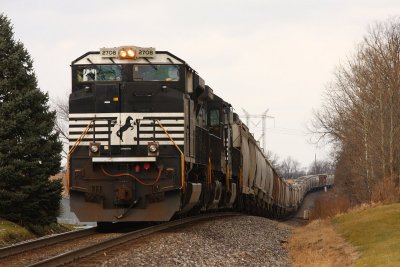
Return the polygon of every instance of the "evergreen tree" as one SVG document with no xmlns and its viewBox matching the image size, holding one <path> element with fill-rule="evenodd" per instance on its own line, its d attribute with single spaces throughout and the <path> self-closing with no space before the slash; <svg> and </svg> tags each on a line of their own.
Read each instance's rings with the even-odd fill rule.
<svg viewBox="0 0 400 267">
<path fill-rule="evenodd" d="M 57 134 L 54 130 L 55 118 L 55 112 L 49 112 L 48 95 L 40 91 L 38 87 L 32 64 L 32 60 L 21 42 L 13 39 L 13 28 L 10 21 L 4 14 L 0 14 L 0 217 L 25 225 L 34 224 L 48 224 L 55 221 L 58 213 L 61 196 L 62 186 L 60 181 L 50 181 L 49 177 L 57 173 L 60 169 L 61 152 L 62 147 Z"/>
</svg>

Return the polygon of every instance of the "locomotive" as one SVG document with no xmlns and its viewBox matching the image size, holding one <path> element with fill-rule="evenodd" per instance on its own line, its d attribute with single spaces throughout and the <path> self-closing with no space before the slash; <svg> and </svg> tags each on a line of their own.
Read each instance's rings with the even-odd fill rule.
<svg viewBox="0 0 400 267">
<path fill-rule="evenodd" d="M 71 209 L 81 221 L 95 221 L 101 223 L 135 221 L 169 221 L 172 217 L 219 209 L 235 209 L 263 216 L 282 217 L 296 210 L 307 192 L 315 188 L 333 185 L 333 176 L 324 176 L 307 177 L 292 185 L 278 176 L 246 125 L 241 121 L 231 105 L 215 94 L 194 69 L 181 59 L 168 51 L 156 51 L 153 47 L 121 46 L 86 53 L 72 62 L 72 90 L 69 100 L 69 136 L 70 148 L 67 161 L 67 174 Z M 316 179 L 323 182 L 312 183 Z"/>
</svg>

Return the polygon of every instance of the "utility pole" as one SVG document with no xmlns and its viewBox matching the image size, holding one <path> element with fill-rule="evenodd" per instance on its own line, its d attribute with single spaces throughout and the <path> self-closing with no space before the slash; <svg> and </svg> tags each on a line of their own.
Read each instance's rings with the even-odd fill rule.
<svg viewBox="0 0 400 267">
<path fill-rule="evenodd" d="M 261 119 L 262 127 L 262 133 L 258 141 L 261 139 L 262 139 L 262 147 L 265 153 L 266 151 L 266 119 L 269 118 L 275 119 L 275 117 L 267 115 L 269 109 L 267 109 L 261 114 L 256 114 L 258 115 L 251 114 L 244 109 L 242 108 L 243 111 L 245 115 L 244 116 L 246 119 L 246 124 L 250 129 L 250 123 L 257 127 L 259 125 L 260 121 L 259 121 L 256 123 L 252 122 L 251 119 Z"/>
</svg>

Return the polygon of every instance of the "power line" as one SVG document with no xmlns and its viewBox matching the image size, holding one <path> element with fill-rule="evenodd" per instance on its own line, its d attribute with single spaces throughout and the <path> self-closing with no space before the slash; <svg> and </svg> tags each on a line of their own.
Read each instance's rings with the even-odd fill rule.
<svg viewBox="0 0 400 267">
<path fill-rule="evenodd" d="M 310 133 L 305 132 L 304 130 L 291 128 L 277 127 L 273 126 L 275 127 L 267 127 L 266 130 L 270 133 L 278 133 L 295 135 L 304 136 L 308 135 Z M 258 126 L 259 122 L 258 124 L 255 124 L 253 123 L 254 126 L 256 126 L 258 127 L 252 127 L 252 131 L 256 133 L 257 132 L 262 132 L 263 129 L 259 127 Z"/>
</svg>

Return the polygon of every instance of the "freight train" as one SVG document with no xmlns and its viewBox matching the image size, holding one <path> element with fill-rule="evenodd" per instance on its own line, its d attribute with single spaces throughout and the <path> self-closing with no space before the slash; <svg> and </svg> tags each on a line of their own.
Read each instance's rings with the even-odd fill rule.
<svg viewBox="0 0 400 267">
<path fill-rule="evenodd" d="M 72 62 L 72 90 L 69 101 L 69 134 L 70 150 L 68 154 L 67 173 L 71 209 L 81 221 L 111 222 L 142 221 L 167 221 L 176 216 L 183 216 L 211 210 L 226 209 L 235 209 L 263 216 L 282 217 L 296 210 L 307 192 L 313 189 L 333 185 L 333 177 L 324 175 L 308 177 L 291 184 L 279 177 L 248 128 L 234 111 L 233 107 L 216 94 L 185 61 L 167 51 L 156 51 L 153 47 L 120 46 L 86 53 Z"/>
</svg>

